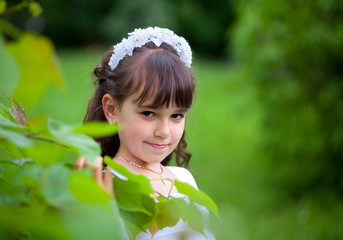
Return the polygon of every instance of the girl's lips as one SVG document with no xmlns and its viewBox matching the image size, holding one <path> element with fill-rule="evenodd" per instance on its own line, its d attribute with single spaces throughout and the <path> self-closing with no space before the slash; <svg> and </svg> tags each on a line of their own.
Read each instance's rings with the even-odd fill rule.
<svg viewBox="0 0 343 240">
<path fill-rule="evenodd" d="M 148 142 L 149 145 L 156 149 L 164 149 L 169 145 L 167 144 L 160 144 L 150 143 Z"/>
</svg>

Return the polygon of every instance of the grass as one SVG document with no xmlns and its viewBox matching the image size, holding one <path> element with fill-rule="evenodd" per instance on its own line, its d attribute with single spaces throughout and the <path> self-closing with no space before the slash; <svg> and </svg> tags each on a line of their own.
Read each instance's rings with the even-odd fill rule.
<svg viewBox="0 0 343 240">
<path fill-rule="evenodd" d="M 262 121 L 263 111 L 257 99 L 256 89 L 250 84 L 248 75 L 244 73 L 228 62 L 211 62 L 203 60 L 199 60 L 193 64 L 197 81 L 197 93 L 195 103 L 187 121 L 186 127 L 189 149 L 193 155 L 190 163 L 191 169 L 197 181 L 199 188 L 213 198 L 218 205 L 221 219 L 212 221 L 213 230 L 218 239 L 239 240 L 254 239 L 258 240 L 273 239 L 287 240 L 292 239 L 340 239 L 343 235 L 343 222 L 342 217 L 343 205 L 327 195 L 319 196 L 317 201 L 310 198 L 295 202 L 288 202 L 278 196 L 280 189 L 272 189 L 268 183 L 268 171 L 263 162 L 263 158 L 258 147 L 259 139 L 263 137 Z M 66 86 L 61 89 L 50 86 L 40 102 L 27 111 L 30 118 L 40 117 L 46 115 L 68 123 L 81 123 L 86 111 L 87 103 L 92 94 L 91 71 L 99 62 L 104 51 L 95 51 L 91 49 L 81 50 L 63 50 L 58 53 Z"/>
</svg>

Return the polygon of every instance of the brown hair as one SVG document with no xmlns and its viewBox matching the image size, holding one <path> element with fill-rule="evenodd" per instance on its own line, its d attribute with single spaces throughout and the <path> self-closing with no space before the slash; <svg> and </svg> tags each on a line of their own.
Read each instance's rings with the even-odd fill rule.
<svg viewBox="0 0 343 240">
<path fill-rule="evenodd" d="M 135 48 L 132 56 L 127 56 L 119 62 L 118 66 L 112 71 L 108 64 L 113 51 L 110 51 L 105 55 L 101 62 L 94 70 L 96 90 L 94 95 L 89 101 L 86 115 L 84 121 L 107 121 L 102 106 L 102 99 L 104 95 L 108 93 L 120 106 L 127 97 L 135 93 L 140 92 L 140 96 L 135 101 L 141 104 L 148 99 L 153 98 L 152 107 L 168 107 L 174 103 L 176 107 L 189 109 L 192 104 L 194 93 L 194 80 L 190 71 L 173 48 L 167 44 L 163 43 L 158 48 L 153 42 L 149 42 L 140 48 Z M 171 154 L 162 161 L 162 165 L 167 165 L 174 152 L 177 165 L 188 167 L 188 165 L 191 154 L 186 151 L 187 144 L 185 138 L 185 132 L 178 145 Z M 118 134 L 110 137 L 97 138 L 96 141 L 100 143 L 102 150 L 102 156 L 107 155 L 114 157 L 118 150 L 120 145 Z"/>
</svg>

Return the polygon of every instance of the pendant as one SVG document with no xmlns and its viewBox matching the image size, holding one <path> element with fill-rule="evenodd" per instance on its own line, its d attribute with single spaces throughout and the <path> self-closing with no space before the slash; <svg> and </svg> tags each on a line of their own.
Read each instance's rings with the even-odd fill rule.
<svg viewBox="0 0 343 240">
<path fill-rule="evenodd" d="M 164 185 L 166 185 L 166 184 L 163 179 L 161 175 L 161 180 Z"/>
</svg>

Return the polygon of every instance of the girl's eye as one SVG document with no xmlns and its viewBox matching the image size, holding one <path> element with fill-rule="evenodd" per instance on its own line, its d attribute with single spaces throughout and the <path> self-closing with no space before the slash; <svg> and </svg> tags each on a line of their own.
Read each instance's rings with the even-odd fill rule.
<svg viewBox="0 0 343 240">
<path fill-rule="evenodd" d="M 177 120 L 182 120 L 180 119 L 184 118 L 184 115 L 182 114 L 173 114 L 172 117 L 173 118 Z"/>
<path fill-rule="evenodd" d="M 143 116 L 148 117 L 149 117 L 149 118 L 154 116 L 154 113 L 150 111 L 145 111 L 141 113 Z"/>
</svg>

